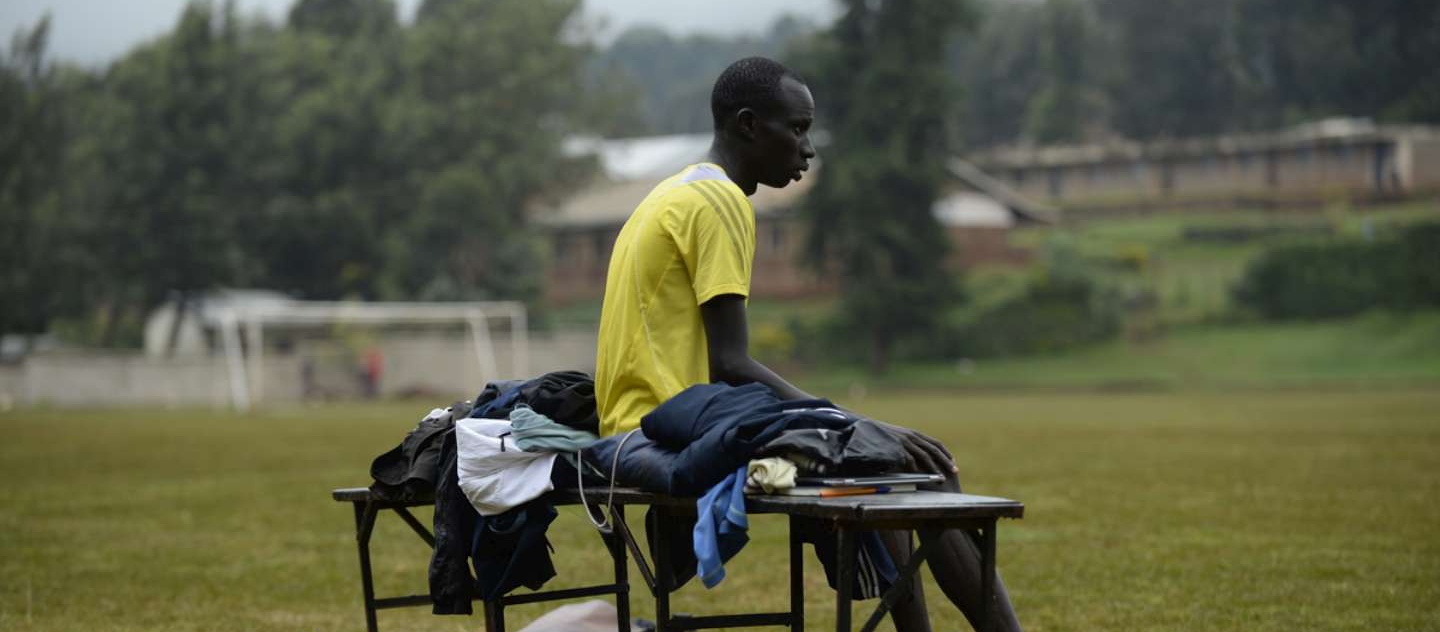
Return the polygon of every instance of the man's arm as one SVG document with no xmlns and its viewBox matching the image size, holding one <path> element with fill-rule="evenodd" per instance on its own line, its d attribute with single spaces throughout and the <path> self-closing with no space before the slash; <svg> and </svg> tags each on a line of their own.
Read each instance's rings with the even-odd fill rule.
<svg viewBox="0 0 1440 632">
<path fill-rule="evenodd" d="M 728 294 L 718 296 L 701 305 L 701 314 L 706 332 L 711 380 L 736 385 L 758 382 L 767 385 L 782 399 L 815 399 L 748 355 L 748 322 L 744 298 L 738 295 Z M 908 428 L 877 422 L 898 438 L 906 450 L 911 469 L 949 475 L 957 471 L 953 457 L 939 441 Z"/>
<path fill-rule="evenodd" d="M 748 323 L 744 297 L 732 293 L 715 297 L 701 305 L 701 314 L 707 337 L 710 375 L 711 380 L 736 385 L 758 382 L 769 387 L 782 399 L 813 399 L 813 397 L 791 384 L 767 367 L 748 355 Z"/>
</svg>

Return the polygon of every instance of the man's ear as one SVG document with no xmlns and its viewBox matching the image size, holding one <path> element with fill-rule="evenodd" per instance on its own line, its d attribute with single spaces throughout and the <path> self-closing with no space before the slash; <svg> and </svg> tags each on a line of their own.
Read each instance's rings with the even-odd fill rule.
<svg viewBox="0 0 1440 632">
<path fill-rule="evenodd" d="M 755 111 L 750 108 L 742 108 L 736 112 L 735 116 L 737 132 L 742 137 L 748 140 L 753 140 L 756 136 L 756 128 L 759 123 L 759 119 Z"/>
</svg>

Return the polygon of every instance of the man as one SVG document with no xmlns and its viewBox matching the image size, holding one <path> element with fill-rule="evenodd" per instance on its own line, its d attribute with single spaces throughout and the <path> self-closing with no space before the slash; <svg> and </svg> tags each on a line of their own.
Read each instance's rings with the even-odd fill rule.
<svg viewBox="0 0 1440 632">
<path fill-rule="evenodd" d="M 807 133 L 814 119 L 814 105 L 807 88 L 778 63 L 754 57 L 733 64 L 718 80 L 711 98 L 716 131 L 708 162 L 692 165 L 660 184 L 637 208 L 618 235 L 608 270 L 600 327 L 596 383 L 603 435 L 637 428 L 644 414 L 690 385 L 715 381 L 766 384 L 782 398 L 807 397 L 802 391 L 748 356 L 745 300 L 749 292 L 755 240 L 755 219 L 748 199 L 761 183 L 778 188 L 802 177 L 815 153 Z"/>
<path fill-rule="evenodd" d="M 802 178 L 816 154 L 808 134 L 815 117 L 815 103 L 805 82 L 780 63 L 753 56 L 733 63 L 716 80 L 710 99 L 715 131 L 707 162 L 688 166 L 659 184 L 638 206 L 617 237 L 608 270 L 599 333 L 595 386 L 602 436 L 637 429 L 644 414 L 691 385 L 720 381 L 734 385 L 761 382 L 783 399 L 812 397 L 749 356 L 746 299 L 749 295 L 755 244 L 755 217 L 748 199 L 761 183 L 778 189 Z M 979 550 L 963 531 L 921 534 L 934 552 L 930 566 L 945 592 L 974 622 L 979 613 Z M 916 469 L 947 474 L 947 488 L 958 491 L 953 461 L 940 442 L 903 427 L 887 426 L 901 439 Z M 929 630 L 923 595 L 917 588 L 913 597 L 893 610 L 897 631 Z M 900 565 L 909 557 L 909 533 L 893 532 L 886 542 Z M 996 582 L 1002 621 L 1015 621 L 1002 584 Z"/>
</svg>

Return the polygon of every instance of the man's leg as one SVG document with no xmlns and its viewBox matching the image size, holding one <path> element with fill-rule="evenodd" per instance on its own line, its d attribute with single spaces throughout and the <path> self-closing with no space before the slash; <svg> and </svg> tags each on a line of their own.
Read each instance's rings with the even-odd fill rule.
<svg viewBox="0 0 1440 632">
<path fill-rule="evenodd" d="M 920 530 L 919 535 L 927 550 L 927 563 L 937 583 L 950 601 L 958 607 L 975 629 L 983 617 L 981 598 L 981 557 L 977 541 L 978 535 L 962 529 Z M 1021 629 L 1004 585 L 997 570 L 994 580 L 994 622 L 998 631 L 1019 632 Z M 958 478 L 952 475 L 939 487 L 938 491 L 961 492 Z"/>
</svg>

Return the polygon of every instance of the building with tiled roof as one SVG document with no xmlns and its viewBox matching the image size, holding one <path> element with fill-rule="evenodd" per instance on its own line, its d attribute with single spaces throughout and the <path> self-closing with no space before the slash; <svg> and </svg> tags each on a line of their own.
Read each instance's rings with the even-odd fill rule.
<svg viewBox="0 0 1440 632">
<path fill-rule="evenodd" d="M 570 141 L 565 149 L 572 155 L 595 155 L 601 170 L 595 179 L 538 216 L 550 239 L 550 259 L 547 270 L 546 299 L 554 305 L 601 298 L 612 243 L 629 214 L 657 183 L 689 164 L 704 160 L 712 139 L 708 133 L 614 140 L 578 139 Z M 957 245 L 954 265 L 962 267 L 982 263 L 1025 263 L 1029 254 L 1008 244 L 1009 230 L 1018 224 L 1053 221 L 1053 211 L 1030 203 L 1005 185 L 986 176 L 973 166 L 957 160 L 950 166 L 956 182 L 953 193 L 935 204 L 935 214 Z M 834 280 L 818 276 L 799 262 L 806 229 L 796 209 L 818 177 L 824 177 L 823 162 L 817 162 L 803 179 L 780 190 L 763 186 L 750 199 L 756 215 L 757 239 L 752 294 L 760 298 L 791 298 L 823 294 L 834 290 Z"/>
<path fill-rule="evenodd" d="M 969 156 L 986 173 L 1029 198 L 1072 209 L 1140 208 L 1147 209 L 1199 205 L 1234 204 L 1247 206 L 1294 203 L 1315 205 L 1342 199 L 1355 200 L 1392 199 L 1440 192 L 1440 127 L 1381 125 L 1362 119 L 1328 119 L 1275 132 L 1139 142 L 1121 140 L 1085 145 L 999 147 Z"/>
</svg>

